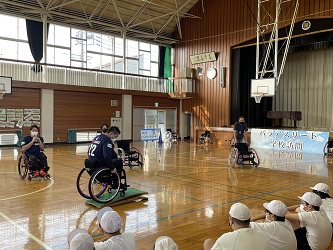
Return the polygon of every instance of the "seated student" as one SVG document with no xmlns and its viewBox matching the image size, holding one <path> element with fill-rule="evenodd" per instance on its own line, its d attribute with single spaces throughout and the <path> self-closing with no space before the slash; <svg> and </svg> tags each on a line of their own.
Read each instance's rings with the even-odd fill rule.
<svg viewBox="0 0 333 250">
<path fill-rule="evenodd" d="M 49 169 L 47 162 L 47 158 L 46 155 L 41 151 L 44 151 L 45 146 L 43 137 L 39 137 L 38 135 L 39 131 L 39 127 L 36 125 L 32 125 L 30 128 L 30 136 L 25 136 L 22 141 L 21 146 L 22 146 L 22 150 L 27 154 L 32 165 L 31 167 L 34 172 L 34 177 L 36 177 L 40 176 L 44 177 Z"/>
<path fill-rule="evenodd" d="M 322 204 L 319 209 L 325 211 L 326 214 L 329 220 L 333 227 L 333 199 L 329 196 L 330 189 L 328 185 L 324 183 L 318 183 L 313 187 L 311 187 L 313 193 L 319 195 L 322 200 Z"/>
<path fill-rule="evenodd" d="M 104 233 L 108 235 L 109 238 L 105 241 L 101 242 L 95 242 L 95 246 L 96 250 L 136 250 L 136 245 L 135 240 L 132 234 L 129 232 L 120 233 L 121 226 L 122 220 L 118 213 L 109 207 L 105 207 L 98 211 L 97 215 L 97 219 L 101 228 L 102 228 Z"/>
<path fill-rule="evenodd" d="M 207 239 L 204 243 L 204 250 L 212 249 L 217 250 L 222 250 L 226 249 L 235 250 L 265 250 L 269 249 L 268 245 L 265 239 L 261 233 L 254 229 L 250 228 L 250 211 L 248 207 L 244 204 L 240 203 L 236 203 L 231 206 L 229 213 L 229 225 L 233 230 L 233 232 L 229 232 L 222 235 L 215 243 L 213 239 Z"/>
<path fill-rule="evenodd" d="M 297 245 L 296 238 L 293 232 L 293 229 L 289 221 L 284 218 L 287 213 L 287 206 L 282 202 L 278 200 L 272 200 L 271 202 L 262 204 L 266 210 L 265 215 L 252 218 L 251 217 L 251 221 L 255 221 L 266 218 L 266 222 L 259 223 L 257 222 L 251 222 L 250 227 L 257 230 L 262 233 L 266 240 L 268 244 L 270 249 L 275 250 L 297 250 Z"/>
<path fill-rule="evenodd" d="M 173 239 L 168 236 L 161 236 L 156 239 L 154 247 L 154 250 L 178 250 L 178 246 L 173 240 Z"/>
<path fill-rule="evenodd" d="M 297 197 L 301 200 L 301 204 L 305 210 L 295 214 L 287 213 L 285 217 L 289 220 L 294 230 L 295 235 L 297 240 L 297 248 L 301 250 L 323 250 L 327 249 L 330 245 L 332 233 L 332 227 L 324 211 L 320 211 L 320 207 L 322 203 L 322 201 L 318 195 L 314 193 L 310 192 L 305 192 L 302 197 Z"/>
<path fill-rule="evenodd" d="M 70 250 L 95 250 L 94 243 L 92 238 L 86 230 L 81 228 L 77 228 L 69 233 L 67 238 Z"/>
</svg>

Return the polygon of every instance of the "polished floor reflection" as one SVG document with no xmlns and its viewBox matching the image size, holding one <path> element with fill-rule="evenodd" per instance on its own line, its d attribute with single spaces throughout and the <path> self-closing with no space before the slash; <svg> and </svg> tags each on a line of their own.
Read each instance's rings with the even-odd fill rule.
<svg viewBox="0 0 333 250">
<path fill-rule="evenodd" d="M 228 168 L 227 159 L 230 149 L 211 145 L 207 147 L 187 142 L 175 144 L 138 143 L 134 145 L 143 151 L 145 162 L 144 168 L 134 167 L 132 170 L 125 166 L 128 183 L 133 187 L 148 192 L 148 200 L 129 203 L 113 207 L 123 219 L 123 229 L 134 234 L 139 250 L 152 249 L 156 238 L 163 235 L 171 236 L 181 249 L 191 250 L 202 249 L 203 241 L 208 237 L 217 238 L 222 234 L 230 230 L 228 226 L 228 212 L 231 204 L 238 201 L 245 203 L 250 207 L 253 215 L 264 211 L 261 203 L 274 199 L 279 199 L 290 205 L 300 203 L 297 197 L 307 191 L 318 182 L 326 182 L 333 190 L 332 171 L 332 159 L 326 159 L 321 155 L 315 155 L 288 153 L 280 151 L 258 150 L 261 161 L 261 167 Z M 67 249 L 67 233 L 77 227 L 86 228 L 96 241 L 103 237 L 95 217 L 98 209 L 85 204 L 85 200 L 76 191 L 76 178 L 83 165 L 89 144 L 48 146 L 46 150 L 50 167 L 51 180 L 44 180 L 37 178 L 30 181 L 20 180 L 17 170 L 17 160 L 20 155 L 19 149 L 14 147 L 0 148 L 0 199 L 1 203 L 0 214 L 0 235 L 1 249 Z"/>
</svg>

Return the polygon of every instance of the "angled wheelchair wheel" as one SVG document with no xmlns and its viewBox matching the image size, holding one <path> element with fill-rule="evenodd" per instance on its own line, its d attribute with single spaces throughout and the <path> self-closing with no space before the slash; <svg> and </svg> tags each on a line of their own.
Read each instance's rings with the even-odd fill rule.
<svg viewBox="0 0 333 250">
<path fill-rule="evenodd" d="M 252 164 L 256 167 L 258 167 L 260 164 L 260 159 L 258 154 L 256 150 L 252 148 L 250 148 L 249 151 L 251 151 L 253 154 L 253 159 Z"/>
<path fill-rule="evenodd" d="M 91 197 L 89 193 L 89 181 L 91 177 L 88 172 L 84 167 L 79 173 L 77 178 L 76 185 L 78 191 L 81 196 L 87 199 L 91 199 Z"/>
<path fill-rule="evenodd" d="M 172 133 L 170 131 L 166 131 L 164 135 L 165 140 L 167 141 L 171 141 L 172 139 Z"/>
<path fill-rule="evenodd" d="M 229 154 L 228 159 L 228 164 L 230 167 L 234 167 L 237 163 L 238 159 L 238 149 L 234 147 L 235 148 L 232 148 Z"/>
<path fill-rule="evenodd" d="M 137 162 L 140 167 L 143 167 L 144 163 L 143 165 L 144 161 L 143 156 L 141 152 L 138 148 L 134 147 L 133 147 L 129 150 L 134 151 L 136 151 L 138 155 L 138 162 Z"/>
<path fill-rule="evenodd" d="M 89 181 L 89 193 L 92 199 L 100 203 L 107 203 L 113 200 L 117 195 L 119 191 L 121 182 L 119 176 L 116 172 L 116 174 L 111 173 L 110 169 L 108 168 L 99 168 L 94 172 Z"/>
<path fill-rule="evenodd" d="M 28 164 L 28 160 L 26 156 L 25 155 L 21 155 L 19 158 L 18 165 L 18 170 L 19 176 L 23 179 L 25 179 L 28 173 L 29 168 Z"/>
</svg>

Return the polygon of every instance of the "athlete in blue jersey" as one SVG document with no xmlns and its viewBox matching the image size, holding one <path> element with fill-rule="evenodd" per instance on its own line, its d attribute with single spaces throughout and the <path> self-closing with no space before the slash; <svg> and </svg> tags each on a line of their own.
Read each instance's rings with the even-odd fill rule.
<svg viewBox="0 0 333 250">
<path fill-rule="evenodd" d="M 46 175 L 49 168 L 47 165 L 47 158 L 45 154 L 43 153 L 45 145 L 44 144 L 44 140 L 43 138 L 38 136 L 39 128 L 37 125 L 32 125 L 30 128 L 30 136 L 26 136 L 23 138 L 21 146 L 22 146 L 22 150 L 27 154 L 31 163 L 31 167 L 34 172 L 34 177 L 42 176 L 43 177 Z"/>
<path fill-rule="evenodd" d="M 104 166 L 110 168 L 112 173 L 116 173 L 116 168 L 118 164 L 117 161 L 117 155 L 114 149 L 114 142 L 119 135 L 120 131 L 118 127 L 113 126 L 107 130 L 106 134 L 101 134 L 95 137 L 92 141 L 88 150 L 88 159 L 91 164 L 93 164 L 93 168 L 104 167 Z"/>
</svg>

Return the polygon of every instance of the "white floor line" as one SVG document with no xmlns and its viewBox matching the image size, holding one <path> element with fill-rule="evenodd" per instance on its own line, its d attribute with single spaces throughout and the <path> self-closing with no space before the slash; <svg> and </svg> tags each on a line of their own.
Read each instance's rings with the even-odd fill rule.
<svg viewBox="0 0 333 250">
<path fill-rule="evenodd" d="M 42 191 L 48 188 L 54 184 L 54 180 L 51 178 L 49 179 L 50 181 L 49 185 L 44 188 L 40 189 L 36 191 L 20 195 L 6 198 L 0 199 L 0 201 L 8 200 L 17 198 L 30 195 L 31 194 L 37 193 Z"/>
<path fill-rule="evenodd" d="M 5 219 L 15 227 L 25 234 L 31 238 L 44 248 L 48 250 L 52 250 L 52 248 L 47 245 L 39 239 L 30 233 L 22 227 L 20 226 L 4 214 L 1 212 L 0 211 L 0 216 L 1 216 Z"/>
</svg>

